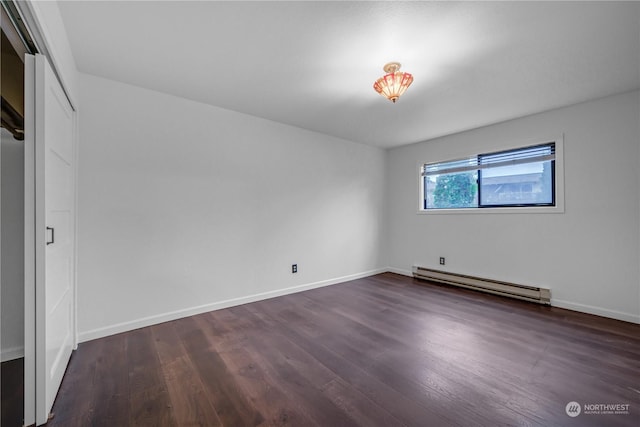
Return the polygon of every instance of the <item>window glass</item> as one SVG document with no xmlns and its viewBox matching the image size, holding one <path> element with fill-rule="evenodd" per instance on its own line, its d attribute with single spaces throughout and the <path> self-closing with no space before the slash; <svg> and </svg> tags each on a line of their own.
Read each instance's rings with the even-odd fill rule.
<svg viewBox="0 0 640 427">
<path fill-rule="evenodd" d="M 477 183 L 478 175 L 476 171 L 445 174 L 431 175 L 425 177 L 425 209 L 432 209 L 470 208 L 478 206 L 478 187 Z"/>
<path fill-rule="evenodd" d="M 540 145 L 499 152 L 481 154 L 465 159 L 427 164 L 422 167 L 423 183 L 423 209 L 446 209 L 535 206 L 555 206 L 555 142 Z"/>
</svg>

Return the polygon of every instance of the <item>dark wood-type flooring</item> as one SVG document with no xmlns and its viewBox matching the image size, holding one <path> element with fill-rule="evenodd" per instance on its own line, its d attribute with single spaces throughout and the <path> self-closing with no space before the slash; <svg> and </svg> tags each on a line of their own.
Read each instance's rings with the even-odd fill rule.
<svg viewBox="0 0 640 427">
<path fill-rule="evenodd" d="M 389 272 L 359 280 L 190 317 L 84 343 L 75 351 L 53 408 L 54 416 L 48 426 L 403 426 L 640 426 L 640 326 L 632 324 L 418 281 Z M 629 414 L 607 415 L 581 414 L 572 419 L 564 410 L 570 401 L 586 404 L 629 404 Z"/>
<path fill-rule="evenodd" d="M 24 370 L 24 358 L 20 358 L 3 362 L 2 361 L 0 374 L 1 382 L 0 392 L 1 400 L 1 413 L 0 426 L 5 427 L 18 426 L 22 426 L 23 422 L 24 390 L 23 382 Z"/>
</svg>

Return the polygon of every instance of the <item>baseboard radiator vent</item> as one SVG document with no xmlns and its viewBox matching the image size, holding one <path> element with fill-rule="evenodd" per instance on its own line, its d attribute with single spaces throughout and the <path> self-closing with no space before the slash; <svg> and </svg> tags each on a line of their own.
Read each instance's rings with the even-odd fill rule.
<svg viewBox="0 0 640 427">
<path fill-rule="evenodd" d="M 453 273 L 416 266 L 413 266 L 413 276 L 418 279 L 437 282 L 466 288 L 484 292 L 544 304 L 550 304 L 550 289 L 522 285 L 505 282 L 477 277 Z"/>
</svg>

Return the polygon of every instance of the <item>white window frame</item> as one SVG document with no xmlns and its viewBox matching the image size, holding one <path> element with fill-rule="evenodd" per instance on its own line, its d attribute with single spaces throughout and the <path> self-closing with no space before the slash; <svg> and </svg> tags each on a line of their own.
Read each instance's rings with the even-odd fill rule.
<svg viewBox="0 0 640 427">
<path fill-rule="evenodd" d="M 529 214 L 534 213 L 539 214 L 560 213 L 564 213 L 565 209 L 564 192 L 564 135 L 552 138 L 537 138 L 533 140 L 519 142 L 516 146 L 512 144 L 495 147 L 481 151 L 487 153 L 514 150 L 531 146 L 549 143 L 555 143 L 555 177 L 554 181 L 555 187 L 555 206 L 529 206 L 495 207 L 455 208 L 447 209 L 424 209 L 424 180 L 422 174 L 423 166 L 428 163 L 445 162 L 454 160 L 456 159 L 431 159 L 427 162 L 422 161 L 417 164 L 417 171 L 416 175 L 418 180 L 417 214 L 424 215 L 446 215 L 459 214 L 464 215 L 473 214 Z M 476 156 L 479 153 L 469 153 L 468 157 Z M 461 159 L 466 156 L 460 156 Z"/>
</svg>

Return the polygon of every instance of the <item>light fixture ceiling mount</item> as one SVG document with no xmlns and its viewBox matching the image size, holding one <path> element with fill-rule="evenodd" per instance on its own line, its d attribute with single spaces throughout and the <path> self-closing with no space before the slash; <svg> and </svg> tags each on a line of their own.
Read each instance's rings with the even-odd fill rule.
<svg viewBox="0 0 640 427">
<path fill-rule="evenodd" d="M 397 62 L 391 62 L 384 65 L 383 69 L 386 74 L 375 82 L 373 86 L 374 90 L 383 96 L 395 103 L 400 96 L 406 91 L 413 81 L 413 76 L 408 73 L 399 71 L 401 64 Z"/>
</svg>

